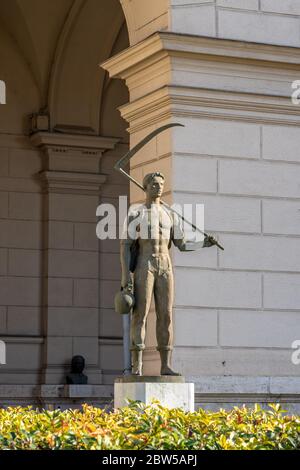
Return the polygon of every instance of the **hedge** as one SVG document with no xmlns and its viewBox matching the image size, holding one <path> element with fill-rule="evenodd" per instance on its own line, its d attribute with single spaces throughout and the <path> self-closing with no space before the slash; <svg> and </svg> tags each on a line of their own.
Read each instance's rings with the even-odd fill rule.
<svg viewBox="0 0 300 470">
<path fill-rule="evenodd" d="M 12 407 L 0 409 L 0 449 L 45 449 L 60 450 L 64 449 L 109 450 L 120 450 L 131 449 L 136 450 L 165 449 L 206 450 L 263 450 L 300 449 L 300 416 L 287 416 L 278 404 L 271 404 L 266 411 L 256 404 L 252 410 L 245 407 L 235 407 L 230 412 L 221 409 L 217 412 L 210 412 L 200 409 L 192 413 L 187 413 L 180 409 L 168 409 L 161 406 L 156 400 L 147 406 L 139 402 L 129 402 L 128 406 L 111 412 L 84 404 L 81 409 L 61 411 L 36 410 L 31 407 Z"/>
</svg>

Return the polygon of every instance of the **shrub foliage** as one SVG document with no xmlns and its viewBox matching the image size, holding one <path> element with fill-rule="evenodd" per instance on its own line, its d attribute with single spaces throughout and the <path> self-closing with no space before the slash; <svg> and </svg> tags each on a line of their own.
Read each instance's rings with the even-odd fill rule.
<svg viewBox="0 0 300 470">
<path fill-rule="evenodd" d="M 187 413 L 180 409 L 168 409 L 161 406 L 157 400 L 147 406 L 139 402 L 130 402 L 127 407 L 110 412 L 84 404 L 81 410 L 52 411 L 42 410 L 35 410 L 31 407 L 12 407 L 0 410 L 0 449 L 53 449 L 120 450 L 131 449 L 135 450 L 166 449 L 203 450 L 279 450 L 300 449 L 300 416 L 286 416 L 279 405 L 269 405 L 268 410 L 262 410 L 258 404 L 252 409 L 234 407 L 231 411 L 208 412 L 200 409 L 193 413 Z"/>
</svg>

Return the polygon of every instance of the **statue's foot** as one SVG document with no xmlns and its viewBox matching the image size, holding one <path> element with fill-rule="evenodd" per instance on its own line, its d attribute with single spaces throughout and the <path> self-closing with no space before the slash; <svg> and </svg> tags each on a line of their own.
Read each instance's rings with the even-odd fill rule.
<svg viewBox="0 0 300 470">
<path fill-rule="evenodd" d="M 136 365 L 138 366 L 133 366 L 132 369 L 132 375 L 141 376 L 142 376 L 142 366 L 140 365 Z"/>
<path fill-rule="evenodd" d="M 161 368 L 161 375 L 177 376 L 181 376 L 181 374 L 174 371 L 169 367 L 163 367 L 165 368 Z"/>
</svg>

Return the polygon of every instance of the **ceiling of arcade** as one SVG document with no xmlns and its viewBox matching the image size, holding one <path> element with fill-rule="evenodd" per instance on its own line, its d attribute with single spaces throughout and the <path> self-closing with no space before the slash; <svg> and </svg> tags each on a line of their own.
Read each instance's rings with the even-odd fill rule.
<svg viewBox="0 0 300 470">
<path fill-rule="evenodd" d="M 51 128 L 58 126 L 76 126 L 92 133 L 121 137 L 125 135 L 126 123 L 121 119 L 116 107 L 128 101 L 127 89 L 122 81 L 109 79 L 104 71 L 97 65 L 112 55 L 128 47 L 128 35 L 124 16 L 119 0 L 1 0 L 0 8 L 0 78 L 5 80 L 7 88 L 7 105 L 0 107 L 0 128 L 2 132 L 13 133 L 23 133 L 26 129 L 28 114 L 46 109 L 50 115 Z"/>
</svg>

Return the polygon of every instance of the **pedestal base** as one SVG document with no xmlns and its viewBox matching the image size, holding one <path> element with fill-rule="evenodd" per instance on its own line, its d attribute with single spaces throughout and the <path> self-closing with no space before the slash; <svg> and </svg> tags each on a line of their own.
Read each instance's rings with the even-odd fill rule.
<svg viewBox="0 0 300 470">
<path fill-rule="evenodd" d="M 114 385 L 114 407 L 117 408 L 123 407 L 128 405 L 127 399 L 141 401 L 146 404 L 150 404 L 153 399 L 159 400 L 160 404 L 168 408 L 180 408 L 188 412 L 194 412 L 194 383 L 185 383 L 184 377 L 180 376 L 125 376 L 116 379 Z"/>
</svg>

